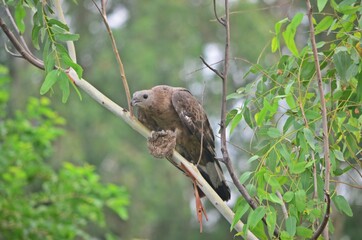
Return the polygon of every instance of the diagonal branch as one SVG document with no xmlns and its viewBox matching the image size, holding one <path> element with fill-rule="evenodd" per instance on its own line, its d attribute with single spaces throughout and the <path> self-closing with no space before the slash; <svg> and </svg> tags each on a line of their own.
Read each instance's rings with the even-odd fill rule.
<svg viewBox="0 0 362 240">
<path fill-rule="evenodd" d="M 15 48 L 21 55 L 23 57 L 29 62 L 35 66 L 41 69 L 44 69 L 44 65 L 42 61 L 34 56 L 34 55 L 27 51 L 27 47 L 24 47 L 16 37 L 10 30 L 5 23 L 1 17 L 0 18 L 0 26 L 3 31 L 6 35 L 10 41 L 11 41 Z"/>
</svg>

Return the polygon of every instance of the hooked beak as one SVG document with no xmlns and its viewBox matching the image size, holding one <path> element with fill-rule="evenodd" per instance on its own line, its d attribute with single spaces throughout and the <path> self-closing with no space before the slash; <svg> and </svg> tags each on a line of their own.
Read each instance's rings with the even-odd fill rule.
<svg viewBox="0 0 362 240">
<path fill-rule="evenodd" d="M 137 98 L 136 97 L 132 98 L 131 102 L 131 106 L 137 106 L 137 104 L 141 101 Z"/>
</svg>

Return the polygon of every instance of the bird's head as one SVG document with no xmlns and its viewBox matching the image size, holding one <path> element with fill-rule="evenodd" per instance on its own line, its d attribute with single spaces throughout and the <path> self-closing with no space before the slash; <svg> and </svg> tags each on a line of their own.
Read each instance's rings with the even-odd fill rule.
<svg viewBox="0 0 362 240">
<path fill-rule="evenodd" d="M 142 90 L 140 91 L 136 91 L 133 95 L 131 103 L 132 106 L 136 106 L 144 109 L 147 108 L 151 107 L 153 99 L 153 95 L 151 90 Z"/>
</svg>

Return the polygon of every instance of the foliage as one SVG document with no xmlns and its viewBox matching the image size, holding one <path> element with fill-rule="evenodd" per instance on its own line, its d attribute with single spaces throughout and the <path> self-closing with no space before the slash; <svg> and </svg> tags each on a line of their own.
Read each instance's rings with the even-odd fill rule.
<svg viewBox="0 0 362 240">
<path fill-rule="evenodd" d="M 63 95 L 62 102 L 65 103 L 69 97 L 70 91 L 69 80 L 64 70 L 71 67 L 75 70 L 80 78 L 82 77 L 83 70 L 81 66 L 75 63 L 70 57 L 64 45 L 68 41 L 76 41 L 80 38 L 78 34 L 73 34 L 69 32 L 69 27 L 55 18 L 53 7 L 54 7 L 52 1 L 46 1 L 33 0 L 29 1 L 26 1 L 26 4 L 20 4 L 16 1 L 7 1 L 7 5 L 16 7 L 14 17 L 20 32 L 24 33 L 26 25 L 24 24 L 24 20 L 26 17 L 27 9 L 31 9 L 33 23 L 31 36 L 33 45 L 36 49 L 40 49 L 40 44 L 43 51 L 43 58 L 45 65 L 45 72 L 46 76 L 39 93 L 45 94 L 52 88 L 55 83 L 58 83 Z M 80 97 L 80 93 L 77 90 L 77 92 Z"/>
<path fill-rule="evenodd" d="M 229 96 L 229 99 L 242 99 L 243 104 L 229 112 L 228 119 L 231 133 L 242 120 L 254 131 L 255 136 L 253 144 L 255 153 L 248 161 L 256 168 L 241 175 L 240 181 L 246 184 L 252 196 L 256 196 L 263 205 L 252 211 L 244 200 L 240 200 L 235 209 L 237 218 L 248 213 L 246 228 L 260 232 L 262 217 L 265 213 L 270 236 L 275 226 L 280 229 L 282 239 L 298 238 L 310 238 L 324 217 L 326 205 L 324 199 L 325 164 L 324 160 L 321 110 L 321 105 L 316 78 L 316 70 L 310 42 L 300 49 L 295 39 L 296 32 L 302 28 L 301 23 L 304 13 L 296 13 L 292 19 L 283 19 L 275 24 L 275 34 L 271 46 L 272 51 L 279 53 L 280 59 L 274 66 L 264 67 L 258 64 L 253 65 L 244 77 L 253 76 L 257 79 Z M 318 1 L 319 14 L 315 14 L 316 18 L 314 22 L 316 36 L 320 39 L 317 43 L 321 68 L 323 75 L 323 85 L 328 111 L 329 144 L 331 164 L 331 178 L 336 179 L 358 167 L 361 142 L 362 112 L 362 68 L 360 47 L 362 43 L 361 33 L 362 25 L 361 17 L 362 7 L 358 1 L 330 2 L 332 13 L 322 12 L 327 1 Z M 337 210 L 349 216 L 353 215 L 350 207 L 344 196 L 340 195 L 333 184 L 330 193 Z M 282 54 L 282 40 L 291 54 Z M 276 214 L 285 206 L 288 211 L 284 214 Z M 333 226 L 329 230 L 333 233 Z"/>
<path fill-rule="evenodd" d="M 128 216 L 126 208 L 130 202 L 125 188 L 116 186 L 112 184 L 102 184 L 98 176 L 94 171 L 94 167 L 90 165 L 78 166 L 65 162 L 58 172 L 53 169 L 46 160 L 54 154 L 53 143 L 63 132 L 61 127 L 66 121 L 50 108 L 50 100 L 44 97 L 40 99 L 30 98 L 25 111 L 18 111 L 13 118 L 6 115 L 6 107 L 9 95 L 7 86 L 9 80 L 7 69 L 0 65 L 0 173 L 0 228 L 1 236 L 7 239 L 70 239 L 78 237 L 89 240 L 91 236 L 87 228 L 88 223 L 93 223 L 103 228 L 106 227 L 104 213 L 104 209 L 108 208 L 115 212 L 120 218 L 126 220 Z"/>
</svg>

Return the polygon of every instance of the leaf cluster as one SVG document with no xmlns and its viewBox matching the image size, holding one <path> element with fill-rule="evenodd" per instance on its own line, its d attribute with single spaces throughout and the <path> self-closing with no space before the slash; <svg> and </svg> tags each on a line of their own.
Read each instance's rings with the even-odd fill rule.
<svg viewBox="0 0 362 240">
<path fill-rule="evenodd" d="M 43 58 L 46 77 L 41 87 L 40 92 L 43 95 L 49 91 L 57 83 L 62 93 L 62 102 L 65 103 L 70 95 L 70 82 L 73 86 L 81 99 L 80 93 L 75 86 L 63 71 L 69 68 L 73 68 L 77 73 L 78 77 L 82 78 L 83 70 L 81 66 L 73 61 L 69 55 L 67 49 L 63 46 L 69 41 L 77 41 L 80 35 L 71 33 L 68 26 L 57 19 L 54 13 L 54 7 L 52 1 L 28 0 L 30 1 L 7 1 L 7 5 L 14 8 L 14 18 L 20 33 L 23 34 L 26 30 L 24 22 L 30 12 L 32 19 L 31 39 L 34 47 L 38 50 L 43 49 Z"/>
<path fill-rule="evenodd" d="M 79 237 L 83 239 L 91 239 L 91 235 L 87 229 L 88 224 L 92 223 L 107 230 L 104 214 L 105 208 L 111 209 L 120 218 L 126 220 L 128 216 L 126 208 L 129 204 L 129 197 L 125 188 L 110 184 L 102 184 L 99 177 L 95 172 L 94 167 L 90 165 L 78 166 L 65 162 L 59 171 L 55 171 L 46 161 L 53 153 L 53 143 L 63 132 L 62 127 L 66 121 L 49 107 L 50 101 L 46 98 L 36 99 L 31 97 L 25 111 L 17 112 L 14 117 L 8 117 L 5 111 L 8 98 L 7 83 L 9 79 L 6 67 L 0 66 L 0 104 L 1 108 L 0 135 L 0 225 L 1 236 L 7 239 L 71 239 Z"/>
<path fill-rule="evenodd" d="M 240 181 L 248 187 L 251 195 L 257 198 L 261 205 L 253 211 L 244 200 L 240 199 L 235 208 L 235 221 L 248 212 L 246 227 L 265 237 L 261 216 L 266 216 L 268 234 L 272 235 L 275 226 L 280 230 L 282 240 L 297 237 L 309 239 L 324 216 L 326 204 L 324 200 L 325 166 L 324 161 L 321 104 L 316 77 L 316 68 L 310 43 L 300 49 L 296 41 L 296 33 L 303 28 L 301 24 L 304 14 L 299 12 L 291 19 L 283 19 L 275 24 L 275 33 L 271 45 L 272 52 L 280 53 L 279 61 L 273 66 L 267 68 L 255 63 L 244 77 L 253 76 L 256 80 L 230 94 L 227 99 L 239 99 L 243 103 L 228 113 L 228 122 L 231 134 L 242 121 L 254 132 L 253 149 L 255 154 L 247 161 L 256 168 L 241 174 Z M 359 171 L 362 119 L 361 115 L 362 107 L 362 75 L 361 50 L 362 8 L 359 2 L 346 0 L 339 3 L 331 0 L 330 5 L 334 12 L 321 14 L 322 18 L 314 19 L 315 35 L 320 39 L 317 43 L 320 64 L 322 73 L 328 112 L 328 127 L 330 144 L 331 178 L 336 179 L 340 176 L 354 170 Z M 349 216 L 353 214 L 345 196 L 339 195 L 334 185 L 331 192 L 332 200 L 337 210 Z M 318 8 L 320 12 L 325 8 L 327 1 L 318 1 Z M 284 46 L 289 50 L 290 54 L 281 54 Z M 329 231 L 334 231 L 332 225 Z M 287 211 L 282 213 L 283 207 Z"/>
</svg>

